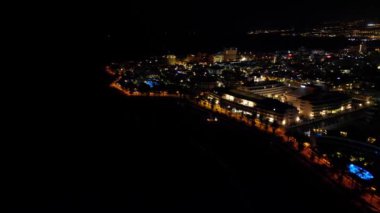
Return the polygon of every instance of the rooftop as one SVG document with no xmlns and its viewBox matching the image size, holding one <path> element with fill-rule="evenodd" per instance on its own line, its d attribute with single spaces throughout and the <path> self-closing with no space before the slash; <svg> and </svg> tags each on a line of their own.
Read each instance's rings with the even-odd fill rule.
<svg viewBox="0 0 380 213">
<path fill-rule="evenodd" d="M 290 105 L 286 104 L 274 99 L 268 98 L 263 97 L 249 92 L 234 89 L 224 92 L 235 97 L 255 102 L 259 108 L 264 109 L 270 111 L 274 111 L 281 114 L 286 112 L 288 110 L 296 110 L 296 108 Z"/>
<path fill-rule="evenodd" d="M 315 92 L 315 88 L 309 87 L 301 87 L 296 89 L 295 89 L 291 91 L 288 93 L 287 94 L 287 95 L 298 98 L 308 95 L 313 94 L 311 93 Z"/>
<path fill-rule="evenodd" d="M 269 87 L 274 87 L 285 86 L 281 83 L 276 81 L 263 81 L 261 82 L 247 82 L 243 85 L 246 87 L 252 88 L 256 88 L 260 89 L 258 88 Z"/>
<path fill-rule="evenodd" d="M 340 101 L 349 100 L 351 97 L 345 94 L 337 92 L 321 92 L 319 93 L 311 94 L 304 96 L 300 98 L 302 100 L 309 101 L 313 103 L 320 103 L 333 102 Z"/>
</svg>

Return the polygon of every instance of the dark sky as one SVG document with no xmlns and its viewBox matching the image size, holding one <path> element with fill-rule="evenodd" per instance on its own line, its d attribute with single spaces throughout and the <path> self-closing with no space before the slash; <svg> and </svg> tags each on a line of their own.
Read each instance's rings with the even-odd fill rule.
<svg viewBox="0 0 380 213">
<path fill-rule="evenodd" d="M 380 0 L 362 0 L 358 1 L 330 0 L 307 1 L 295 0 L 263 0 L 259 1 L 253 0 L 240 0 L 220 1 L 198 0 L 176 1 L 162 0 L 158 1 L 148 0 L 140 0 L 138 1 L 126 1 L 122 3 L 112 3 L 108 1 L 93 3 L 45 3 L 41 4 L 33 3 L 14 6 L 14 11 L 7 18 L 7 23 L 13 28 L 10 32 L 14 31 L 16 36 L 25 40 L 25 33 L 29 33 L 27 38 L 40 39 L 42 34 L 42 39 L 47 39 L 56 32 L 71 36 L 79 36 L 83 35 L 88 39 L 98 36 L 103 38 L 107 35 L 124 37 L 133 39 L 137 38 L 143 40 L 147 38 L 152 38 L 163 33 L 202 33 L 210 35 L 241 33 L 254 28 L 260 28 L 274 26 L 292 26 L 301 27 L 327 20 L 367 18 L 380 18 Z"/>
<path fill-rule="evenodd" d="M 235 37 L 240 34 L 244 34 L 251 29 L 271 27 L 295 27 L 299 29 L 332 20 L 348 20 L 366 18 L 375 19 L 380 17 L 380 2 L 375 0 L 351 1 L 334 0 L 304 1 L 297 0 L 287 1 L 274 0 L 256 1 L 248 1 L 236 0 L 227 2 L 221 1 L 192 0 L 186 1 L 143 1 L 130 1 L 123 5 L 106 3 L 94 6 L 92 10 L 86 10 L 90 15 L 80 13 L 78 14 L 88 20 L 85 24 L 91 23 L 93 28 L 102 38 L 110 40 L 119 48 L 129 48 L 133 51 L 146 51 L 158 44 L 165 43 L 161 38 L 172 41 L 176 40 L 175 46 L 182 46 L 191 36 L 208 37 L 205 42 L 218 38 Z"/>
<path fill-rule="evenodd" d="M 289 25 L 291 26 L 306 25 L 310 23 L 317 23 L 324 20 L 345 19 L 352 19 L 365 17 L 372 18 L 380 16 L 380 9 L 378 1 L 374 0 L 354 1 L 336 1 L 332 0 L 306 1 L 293 0 L 289 1 L 272 0 L 260 1 L 245 1 L 237 0 L 226 3 L 222 1 L 178 1 L 177 3 L 165 0 L 152 2 L 140 1 L 121 7 L 114 5 L 107 7 L 109 16 L 106 20 L 107 23 L 113 23 L 117 25 L 124 23 L 138 23 L 150 29 L 156 27 L 168 30 L 195 29 L 201 29 L 205 30 L 222 28 L 224 30 L 231 28 L 240 30 L 255 27 L 261 27 L 273 25 Z"/>
</svg>

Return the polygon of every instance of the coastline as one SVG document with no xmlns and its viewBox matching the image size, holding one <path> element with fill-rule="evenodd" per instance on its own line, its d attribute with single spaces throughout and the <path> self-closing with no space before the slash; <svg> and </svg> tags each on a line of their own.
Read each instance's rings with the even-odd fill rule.
<svg viewBox="0 0 380 213">
<path fill-rule="evenodd" d="M 179 101 L 181 102 L 185 102 L 186 105 L 194 110 L 200 111 L 203 116 L 205 117 L 212 112 L 216 116 L 221 119 L 220 123 L 226 123 L 223 125 L 239 127 L 245 129 L 249 131 L 254 131 L 258 134 L 265 138 L 264 140 L 273 142 L 268 144 L 272 150 L 277 150 L 281 152 L 295 161 L 297 161 L 301 168 L 308 170 L 308 172 L 313 174 L 321 182 L 329 188 L 335 191 L 335 193 L 343 199 L 352 201 L 356 199 L 355 206 L 362 211 L 367 212 L 369 207 L 364 205 L 365 201 L 357 198 L 352 194 L 344 187 L 332 179 L 328 175 L 324 174 L 322 169 L 311 162 L 306 156 L 301 154 L 287 144 L 281 143 L 282 138 L 272 134 L 271 131 L 263 131 L 260 129 L 253 128 L 241 121 L 237 123 L 236 119 L 223 114 L 217 113 L 211 111 L 207 107 L 191 102 L 191 100 L 180 98 Z M 154 97 L 151 101 L 159 101 L 161 97 Z M 146 96 L 142 96 L 141 98 L 148 99 L 152 97 Z M 131 96 L 133 99 L 138 98 L 135 96 Z M 169 99 L 164 98 L 163 100 L 172 100 L 171 98 Z"/>
</svg>

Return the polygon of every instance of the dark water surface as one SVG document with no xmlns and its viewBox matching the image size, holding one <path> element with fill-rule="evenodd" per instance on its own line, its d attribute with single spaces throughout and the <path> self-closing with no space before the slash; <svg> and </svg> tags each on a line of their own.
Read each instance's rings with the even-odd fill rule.
<svg viewBox="0 0 380 213">
<path fill-rule="evenodd" d="M 259 132 L 229 121 L 223 121 L 218 124 L 210 124 L 205 122 L 208 115 L 187 105 L 179 104 L 174 100 L 166 100 L 124 97 L 114 91 L 104 90 L 104 94 L 97 99 L 98 106 L 83 111 L 83 116 L 68 124 L 59 126 L 61 130 L 52 135 L 41 136 L 39 141 L 20 142 L 8 160 L 11 164 L 8 199 L 8 212 L 174 212 L 325 212 L 329 211 L 342 212 L 357 212 L 347 199 L 341 194 L 333 190 L 294 158 L 267 143 L 268 137 Z M 52 131 L 53 127 L 39 131 Z"/>
</svg>

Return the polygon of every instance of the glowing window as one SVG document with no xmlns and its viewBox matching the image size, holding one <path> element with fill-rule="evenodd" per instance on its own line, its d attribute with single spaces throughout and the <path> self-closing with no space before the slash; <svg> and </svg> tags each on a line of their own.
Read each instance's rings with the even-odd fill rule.
<svg viewBox="0 0 380 213">
<path fill-rule="evenodd" d="M 234 97 L 230 95 L 226 94 L 225 96 L 225 100 L 226 99 L 230 101 L 234 101 Z"/>
</svg>

